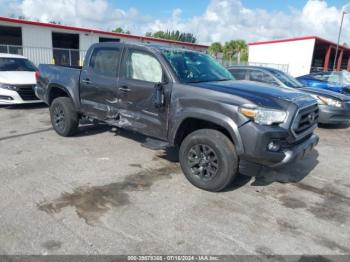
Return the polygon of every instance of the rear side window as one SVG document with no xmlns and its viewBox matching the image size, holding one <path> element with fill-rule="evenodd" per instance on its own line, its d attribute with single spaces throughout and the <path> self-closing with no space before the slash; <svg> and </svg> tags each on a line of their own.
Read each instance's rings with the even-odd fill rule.
<svg viewBox="0 0 350 262">
<path fill-rule="evenodd" d="M 151 55 L 143 52 L 135 51 L 131 51 L 128 56 L 126 64 L 126 77 L 129 79 L 144 81 L 156 83 L 162 82 L 163 74 L 161 65 L 157 59 Z"/>
<path fill-rule="evenodd" d="M 119 49 L 113 48 L 96 48 L 93 52 L 90 62 L 90 67 L 93 72 L 97 74 L 106 76 L 111 77 L 116 77 L 117 75 L 117 69 L 120 56 L 120 52 Z"/>
<path fill-rule="evenodd" d="M 229 69 L 230 73 L 233 75 L 236 80 L 245 80 L 246 78 L 246 70 L 240 69 Z"/>
<path fill-rule="evenodd" d="M 263 83 L 276 86 L 280 86 L 279 85 L 275 79 L 273 77 L 266 73 L 258 70 L 250 70 L 249 73 L 249 79 L 250 81 L 254 81 Z"/>
</svg>

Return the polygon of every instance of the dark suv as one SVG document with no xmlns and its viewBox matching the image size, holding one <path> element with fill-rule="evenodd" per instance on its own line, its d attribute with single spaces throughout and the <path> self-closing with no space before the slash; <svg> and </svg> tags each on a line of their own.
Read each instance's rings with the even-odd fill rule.
<svg viewBox="0 0 350 262">
<path fill-rule="evenodd" d="M 101 43 L 90 46 L 82 69 L 50 65 L 39 65 L 40 75 L 36 92 L 38 96 L 50 106 L 51 119 L 53 126 L 57 133 L 63 136 L 73 135 L 78 129 L 79 119 L 83 117 L 104 122 L 114 126 L 139 132 L 153 139 L 153 147 L 160 148 L 167 146 L 180 146 L 179 159 L 184 174 L 191 183 L 206 190 L 219 191 L 229 185 L 237 175 L 240 160 L 245 159 L 258 163 L 271 166 L 280 165 L 291 161 L 297 156 L 314 147 L 318 141 L 318 136 L 312 133 L 317 125 L 318 111 L 317 102 L 310 96 L 294 90 L 283 90 L 279 88 L 261 84 L 235 81 L 231 74 L 208 55 L 193 51 L 167 47 L 126 43 Z"/>
</svg>

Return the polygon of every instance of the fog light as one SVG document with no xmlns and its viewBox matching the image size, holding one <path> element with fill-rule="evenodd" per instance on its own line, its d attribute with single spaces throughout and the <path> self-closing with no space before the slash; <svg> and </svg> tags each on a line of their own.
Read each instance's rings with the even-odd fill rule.
<svg viewBox="0 0 350 262">
<path fill-rule="evenodd" d="M 276 152 L 280 150 L 280 145 L 279 141 L 271 141 L 268 145 L 267 147 L 269 151 L 271 151 Z"/>
<path fill-rule="evenodd" d="M 0 95 L 0 99 L 3 100 L 13 100 L 13 98 L 8 96 L 4 96 Z"/>
</svg>

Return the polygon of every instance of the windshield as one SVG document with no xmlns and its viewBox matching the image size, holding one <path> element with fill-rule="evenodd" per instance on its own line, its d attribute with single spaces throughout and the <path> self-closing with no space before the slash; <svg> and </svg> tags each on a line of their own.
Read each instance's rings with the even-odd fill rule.
<svg viewBox="0 0 350 262">
<path fill-rule="evenodd" d="M 202 82 L 219 81 L 234 80 L 234 78 L 228 70 L 227 70 L 212 58 L 208 55 L 196 52 L 181 50 L 162 50 L 163 54 L 172 67 L 181 82 L 186 83 L 195 83 Z"/>
<path fill-rule="evenodd" d="M 26 71 L 33 72 L 37 70 L 34 64 L 32 64 L 29 60 L 21 58 L 0 58 L 0 71 Z"/>
<path fill-rule="evenodd" d="M 279 80 L 284 84 L 289 87 L 295 88 L 299 88 L 303 87 L 302 83 L 298 81 L 298 80 L 287 74 L 281 71 L 275 70 L 271 70 L 270 72 Z"/>
</svg>

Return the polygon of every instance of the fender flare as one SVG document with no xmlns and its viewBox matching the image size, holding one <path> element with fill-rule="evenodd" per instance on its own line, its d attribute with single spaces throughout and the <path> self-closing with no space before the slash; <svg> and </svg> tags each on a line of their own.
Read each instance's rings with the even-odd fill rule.
<svg viewBox="0 0 350 262">
<path fill-rule="evenodd" d="M 175 143 L 175 139 L 178 133 L 180 127 L 183 122 L 187 119 L 192 118 L 209 122 L 211 122 L 227 130 L 231 137 L 235 145 L 238 155 L 244 153 L 244 148 L 241 136 L 240 135 L 237 124 L 232 119 L 227 116 L 223 114 L 211 111 L 204 109 L 195 109 L 190 112 L 181 112 L 181 116 L 174 121 L 176 123 L 172 127 L 169 133 L 169 141 L 173 144 Z"/>
<path fill-rule="evenodd" d="M 57 88 L 61 90 L 67 94 L 69 98 L 71 98 L 74 103 L 74 100 L 72 96 L 72 95 L 67 88 L 57 83 L 52 83 L 48 86 L 47 99 L 49 106 L 52 102 L 51 98 L 52 94 L 52 89 Z"/>
</svg>

